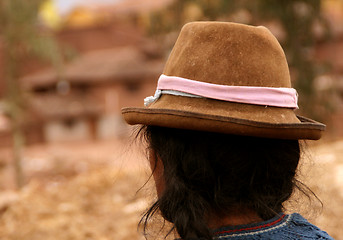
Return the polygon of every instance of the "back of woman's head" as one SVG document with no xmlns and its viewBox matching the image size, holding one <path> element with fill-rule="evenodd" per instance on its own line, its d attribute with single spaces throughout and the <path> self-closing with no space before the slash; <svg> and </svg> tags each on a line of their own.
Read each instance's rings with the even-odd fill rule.
<svg viewBox="0 0 343 240">
<path fill-rule="evenodd" d="M 158 209 L 166 220 L 172 222 L 180 237 L 185 240 L 192 239 L 212 239 L 212 234 L 209 224 L 210 219 L 228 216 L 240 210 L 248 210 L 254 212 L 261 218 L 265 220 L 272 218 L 283 210 L 283 204 L 291 195 L 296 184 L 295 175 L 300 156 L 299 144 L 297 140 L 283 140 L 231 135 L 225 134 L 147 126 L 143 130 L 145 138 L 155 156 L 156 161 L 161 161 L 163 168 L 163 190 L 159 195 L 157 202 L 148 210 L 141 222 L 146 228 L 148 220 Z"/>
</svg>

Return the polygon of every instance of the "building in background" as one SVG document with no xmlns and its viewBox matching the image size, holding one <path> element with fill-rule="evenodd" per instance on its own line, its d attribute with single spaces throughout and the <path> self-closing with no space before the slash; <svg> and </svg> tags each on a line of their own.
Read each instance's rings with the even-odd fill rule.
<svg viewBox="0 0 343 240">
<path fill-rule="evenodd" d="M 61 141 L 101 139 L 120 136 L 126 126 L 121 120 L 120 111 L 121 107 L 129 105 L 142 105 L 145 97 L 154 94 L 157 80 L 163 69 L 164 56 L 154 42 L 146 37 L 137 20 L 140 14 L 162 7 L 171 0 L 160 1 L 150 0 L 143 4 L 137 0 L 122 0 L 124 1 L 111 2 L 106 5 L 93 1 L 91 5 L 78 5 L 59 19 L 55 15 L 49 19 L 55 23 L 47 26 L 54 27 L 54 34 L 59 43 L 67 49 L 67 54 L 72 55 L 72 60 L 65 64 L 63 73 L 58 73 L 52 68 L 34 58 L 28 59 L 22 72 L 22 87 L 29 95 L 26 107 L 25 135 L 27 144 Z M 7 118 L 0 113 L 1 121 L 5 122 L 0 127 L 0 146 L 10 146 L 10 138 L 9 127 L 5 124 Z M 48 6 L 44 6 L 50 11 L 54 10 L 51 5 L 52 1 L 47 1 Z M 0 85 L 0 95 L 4 94 L 4 86 Z M 0 73 L 3 69 L 3 64 L 0 60 Z M 0 37 L 0 58 L 2 45 Z"/>
<path fill-rule="evenodd" d="M 123 135 L 127 126 L 122 120 L 121 113 L 121 108 L 128 105 L 133 106 L 142 106 L 144 98 L 152 94 L 156 86 L 156 81 L 163 69 L 163 61 L 155 55 L 151 55 L 147 50 L 130 46 L 125 47 L 93 51 L 83 54 L 65 67 L 63 80 L 60 80 L 55 70 L 48 69 L 26 77 L 22 79 L 23 86 L 32 93 L 28 106 L 30 112 L 31 126 L 41 134 L 39 142 L 53 142 L 58 141 L 81 140 L 104 139 Z"/>
</svg>

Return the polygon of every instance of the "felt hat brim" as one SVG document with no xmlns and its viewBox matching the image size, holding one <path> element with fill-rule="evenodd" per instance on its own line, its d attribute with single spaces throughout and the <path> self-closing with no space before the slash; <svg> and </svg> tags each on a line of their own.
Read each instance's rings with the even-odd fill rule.
<svg viewBox="0 0 343 240">
<path fill-rule="evenodd" d="M 228 102 L 217 100 L 202 98 L 192 98 L 180 96 L 166 95 L 162 95 L 159 100 L 153 103 L 149 107 L 139 108 L 123 108 L 122 113 L 124 118 L 127 123 L 132 125 L 137 124 L 149 125 L 174 128 L 214 132 L 239 135 L 283 139 L 302 139 L 319 140 L 325 128 L 325 125 L 310 119 L 295 114 L 293 109 Z"/>
</svg>

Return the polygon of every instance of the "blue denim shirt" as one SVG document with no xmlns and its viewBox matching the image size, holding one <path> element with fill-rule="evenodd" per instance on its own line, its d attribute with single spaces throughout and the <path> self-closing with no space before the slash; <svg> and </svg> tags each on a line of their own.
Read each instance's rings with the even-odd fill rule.
<svg viewBox="0 0 343 240">
<path fill-rule="evenodd" d="M 269 240 L 273 239 L 282 240 L 307 240 L 311 239 L 324 240 L 334 240 L 327 233 L 321 230 L 317 227 L 310 223 L 304 218 L 300 214 L 294 213 L 290 215 L 281 214 L 267 221 L 255 224 L 244 225 L 238 226 L 233 226 L 225 227 L 215 230 L 215 239 L 222 240 Z"/>
</svg>

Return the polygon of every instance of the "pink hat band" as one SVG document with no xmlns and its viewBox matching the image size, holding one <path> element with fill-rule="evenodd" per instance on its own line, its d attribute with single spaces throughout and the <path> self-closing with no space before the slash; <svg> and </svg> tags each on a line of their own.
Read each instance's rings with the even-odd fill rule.
<svg viewBox="0 0 343 240">
<path fill-rule="evenodd" d="M 232 102 L 259 105 L 298 109 L 297 101 L 298 99 L 296 90 L 292 88 L 259 87 L 243 86 L 233 86 L 213 84 L 174 76 L 167 76 L 163 74 L 159 77 L 157 89 L 154 97 L 149 97 L 145 99 L 145 105 L 148 105 L 159 98 L 161 94 L 168 94 L 191 97 L 200 97 L 213 99 Z"/>
</svg>

